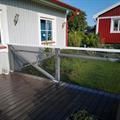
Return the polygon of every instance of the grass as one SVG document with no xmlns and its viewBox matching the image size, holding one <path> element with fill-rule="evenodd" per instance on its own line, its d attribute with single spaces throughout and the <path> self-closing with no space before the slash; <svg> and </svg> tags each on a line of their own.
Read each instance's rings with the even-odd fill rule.
<svg viewBox="0 0 120 120">
<path fill-rule="evenodd" d="M 83 86 L 98 89 L 113 93 L 120 93 L 120 63 L 114 62 L 97 61 L 89 60 L 69 59 L 63 59 L 62 62 L 61 66 L 62 70 L 61 69 L 62 75 L 62 80 L 65 81 L 77 84 L 81 86 Z M 66 78 L 67 75 L 67 80 Z"/>
<path fill-rule="evenodd" d="M 99 61 L 93 60 L 84 60 L 76 59 L 62 58 L 61 63 L 61 79 L 62 81 L 71 83 L 86 87 L 91 88 L 97 89 L 109 92 L 111 93 L 120 94 L 120 63 L 118 62 Z M 53 57 L 50 61 L 50 59 L 43 62 L 42 67 L 48 71 L 52 74 L 55 75 L 54 70 L 55 72 L 54 64 L 54 60 Z M 29 73 L 33 73 L 32 72 L 35 74 L 40 75 L 42 74 L 38 74 L 40 73 L 34 70 L 29 68 Z"/>
<path fill-rule="evenodd" d="M 91 60 L 85 60 L 75 59 L 63 58 L 61 61 L 61 80 L 67 82 L 75 84 L 86 87 L 102 90 L 112 93 L 116 93 L 119 94 L 120 92 L 120 63 L 116 62 L 101 61 Z M 43 64 L 44 68 L 54 75 L 54 63 L 53 59 L 47 61 Z"/>
</svg>

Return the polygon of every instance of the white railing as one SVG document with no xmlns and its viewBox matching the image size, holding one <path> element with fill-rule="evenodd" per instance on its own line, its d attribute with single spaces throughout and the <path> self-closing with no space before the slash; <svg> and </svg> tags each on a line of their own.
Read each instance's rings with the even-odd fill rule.
<svg viewBox="0 0 120 120">
<path fill-rule="evenodd" d="M 60 60 L 62 57 L 73 58 L 90 59 L 96 60 L 111 61 L 120 61 L 120 50 L 118 49 L 110 49 L 94 48 L 87 48 L 71 47 L 58 47 L 56 48 L 52 46 L 38 46 L 40 47 L 36 46 L 35 47 L 33 46 L 28 46 L 31 47 L 31 49 L 30 50 L 18 49 L 13 49 L 14 47 L 17 48 L 15 44 L 14 46 L 9 45 L 9 48 L 13 47 L 12 50 L 14 52 L 23 58 L 31 65 L 37 69 L 41 72 L 48 77 L 53 80 L 57 80 L 60 81 Z M 55 58 L 55 77 L 52 76 L 44 70 L 38 66 L 36 62 L 31 63 L 29 59 L 28 61 L 23 55 L 20 55 L 20 53 L 27 53 L 25 52 L 32 53 L 39 54 L 40 51 L 34 51 L 32 48 L 37 48 L 41 49 L 46 48 L 54 49 L 53 55 L 51 55 L 52 54 L 48 52 L 47 54 L 48 54 L 52 56 L 53 56 L 54 54 Z M 68 50 L 66 51 L 71 50 L 77 51 L 88 52 L 86 53 L 90 52 L 94 52 L 93 53 L 95 52 L 95 55 L 93 54 L 94 55 L 81 54 L 81 52 L 78 53 L 80 54 L 73 52 L 75 53 L 66 53 L 62 50 Z M 105 55 L 100 56 L 102 55 L 96 55 L 96 53 L 100 53 L 98 54 L 104 53 L 108 54 L 108 57 L 107 55 L 103 56 Z M 117 56 L 111 57 L 110 57 L 109 54 L 114 54 Z M 21 44 L 21 48 L 27 46 L 22 46 Z M 43 53 L 44 55 L 44 50 Z M 48 58 L 50 58 L 49 56 Z M 45 60 L 44 58 L 43 60 Z"/>
</svg>

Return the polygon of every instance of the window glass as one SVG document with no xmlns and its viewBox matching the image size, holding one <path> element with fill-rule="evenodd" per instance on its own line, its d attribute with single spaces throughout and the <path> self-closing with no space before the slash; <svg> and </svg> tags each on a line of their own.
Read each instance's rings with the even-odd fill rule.
<svg viewBox="0 0 120 120">
<path fill-rule="evenodd" d="M 120 19 L 114 19 L 113 22 L 113 30 L 112 28 L 113 32 L 120 32 Z"/>
<path fill-rule="evenodd" d="M 52 40 L 52 31 L 48 31 L 48 40 Z"/>
<path fill-rule="evenodd" d="M 40 20 L 41 22 L 41 41 L 48 41 L 52 40 L 52 31 L 53 33 L 52 28 L 52 21 L 48 20 Z"/>
<path fill-rule="evenodd" d="M 46 31 L 41 31 L 41 40 L 43 41 L 47 40 L 47 36 Z"/>
<path fill-rule="evenodd" d="M 41 20 L 41 30 L 46 30 L 46 21 L 45 20 Z"/>
<path fill-rule="evenodd" d="M 118 25 L 119 21 L 120 20 L 114 20 L 114 31 L 118 31 L 118 27 L 119 23 Z"/>
<path fill-rule="evenodd" d="M 47 26 L 48 30 L 52 30 L 52 22 L 51 21 L 47 21 Z"/>
</svg>

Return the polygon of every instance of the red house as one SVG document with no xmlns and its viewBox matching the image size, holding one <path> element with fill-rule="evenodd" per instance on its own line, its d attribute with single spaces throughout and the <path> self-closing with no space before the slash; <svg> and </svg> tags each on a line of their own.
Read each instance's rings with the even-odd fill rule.
<svg viewBox="0 0 120 120">
<path fill-rule="evenodd" d="M 120 2 L 116 4 L 96 14 L 94 17 L 97 21 L 96 29 L 96 33 L 100 35 L 101 41 L 101 43 L 110 44 L 120 44 Z"/>
</svg>

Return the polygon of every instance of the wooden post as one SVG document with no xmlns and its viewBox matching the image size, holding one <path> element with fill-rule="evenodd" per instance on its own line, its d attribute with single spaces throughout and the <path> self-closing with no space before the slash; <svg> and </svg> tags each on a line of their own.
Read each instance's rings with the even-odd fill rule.
<svg viewBox="0 0 120 120">
<path fill-rule="evenodd" d="M 61 49 L 57 48 L 55 50 L 55 79 L 58 81 L 60 81 L 60 50 Z"/>
</svg>

